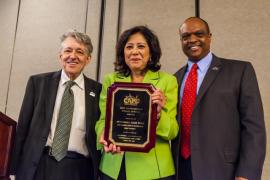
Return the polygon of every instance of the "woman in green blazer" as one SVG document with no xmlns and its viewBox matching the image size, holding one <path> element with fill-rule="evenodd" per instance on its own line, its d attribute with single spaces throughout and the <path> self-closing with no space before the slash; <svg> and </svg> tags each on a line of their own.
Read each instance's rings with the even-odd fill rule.
<svg viewBox="0 0 270 180">
<path fill-rule="evenodd" d="M 125 179 L 132 180 L 171 179 L 175 172 L 173 160 L 169 142 L 177 136 L 179 128 L 176 118 L 178 93 L 177 80 L 171 75 L 159 71 L 161 66 L 159 62 L 161 51 L 158 39 L 156 36 L 151 30 L 144 26 L 137 26 L 125 31 L 120 37 L 116 47 L 117 55 L 115 66 L 115 72 L 104 77 L 102 91 L 100 97 L 100 105 L 101 115 L 99 120 L 96 124 L 96 130 L 98 141 L 97 148 L 102 150 L 102 156 L 100 164 L 101 180 L 105 180 L 116 179 L 120 180 Z M 138 152 L 123 152 L 120 148 L 113 144 L 108 144 L 104 139 L 104 132 L 105 120 L 107 88 L 115 82 L 129 82 L 150 83 L 154 85 L 156 89 L 151 96 L 152 102 L 157 104 L 158 120 L 156 130 L 156 145 L 148 153 Z"/>
</svg>

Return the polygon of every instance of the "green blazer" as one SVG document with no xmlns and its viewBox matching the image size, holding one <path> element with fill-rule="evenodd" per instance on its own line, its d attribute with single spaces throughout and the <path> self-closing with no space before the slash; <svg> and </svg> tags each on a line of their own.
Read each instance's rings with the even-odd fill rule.
<svg viewBox="0 0 270 180">
<path fill-rule="evenodd" d="M 125 152 L 126 176 L 128 180 L 137 179 L 144 180 L 151 179 L 155 179 L 170 176 L 175 174 L 175 170 L 169 141 L 175 138 L 178 134 L 179 128 L 176 118 L 177 110 L 178 88 L 177 82 L 175 77 L 163 72 L 153 72 L 149 70 L 144 77 L 143 83 L 152 83 L 157 88 L 161 89 L 164 93 L 167 99 L 167 101 L 161 112 L 161 115 L 157 125 L 156 134 L 157 135 L 155 147 L 151 149 L 148 153 L 134 152 Z M 106 102 L 107 88 L 115 82 L 131 82 L 131 76 L 126 77 L 116 73 L 113 73 L 105 76 L 103 83 L 102 91 L 100 95 L 100 102 L 99 104 L 101 112 L 100 118 L 95 127 L 97 135 L 97 149 L 102 149 L 102 145 L 98 142 L 105 125 Z M 124 155 L 107 153 L 103 152 L 100 164 L 100 170 L 105 174 L 115 179 L 118 177 L 123 157 Z"/>
</svg>

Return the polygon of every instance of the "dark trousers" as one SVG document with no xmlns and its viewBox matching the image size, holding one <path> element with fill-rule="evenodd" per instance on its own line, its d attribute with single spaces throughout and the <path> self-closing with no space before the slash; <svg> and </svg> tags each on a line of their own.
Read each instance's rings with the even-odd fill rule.
<svg viewBox="0 0 270 180">
<path fill-rule="evenodd" d="M 189 159 L 185 159 L 181 157 L 179 159 L 178 173 L 179 171 L 179 180 L 193 180 L 192 174 L 191 163 L 191 157 L 187 158 Z"/>
<path fill-rule="evenodd" d="M 93 179 L 94 175 L 93 174 L 93 169 L 91 161 L 91 159 L 85 157 L 81 158 L 68 158 L 66 157 L 59 162 L 54 159 L 54 157 L 48 155 L 48 152 L 44 151 L 36 172 L 35 175 L 34 180 L 88 180 Z"/>
</svg>

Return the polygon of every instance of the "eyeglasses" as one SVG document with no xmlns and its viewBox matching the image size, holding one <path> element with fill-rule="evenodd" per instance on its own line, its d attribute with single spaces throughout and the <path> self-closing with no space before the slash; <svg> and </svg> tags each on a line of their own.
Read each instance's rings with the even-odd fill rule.
<svg viewBox="0 0 270 180">
<path fill-rule="evenodd" d="M 79 49 L 66 48 L 62 50 L 62 53 L 66 55 L 69 55 L 73 53 L 78 56 L 83 56 L 87 55 L 87 52 L 85 50 L 78 48 Z"/>
</svg>

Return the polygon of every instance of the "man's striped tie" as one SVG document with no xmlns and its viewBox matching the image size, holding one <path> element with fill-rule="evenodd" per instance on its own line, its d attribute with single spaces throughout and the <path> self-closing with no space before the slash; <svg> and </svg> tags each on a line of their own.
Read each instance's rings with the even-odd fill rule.
<svg viewBox="0 0 270 180">
<path fill-rule="evenodd" d="M 74 97 L 73 92 L 70 88 L 76 83 L 73 81 L 67 81 L 66 83 L 66 87 L 64 92 L 63 95 L 59 112 L 58 119 L 54 135 L 52 146 L 52 154 L 55 158 L 58 161 L 62 160 L 66 155 L 68 147 L 69 140 L 71 127 L 73 114 L 74 106 Z"/>
</svg>

